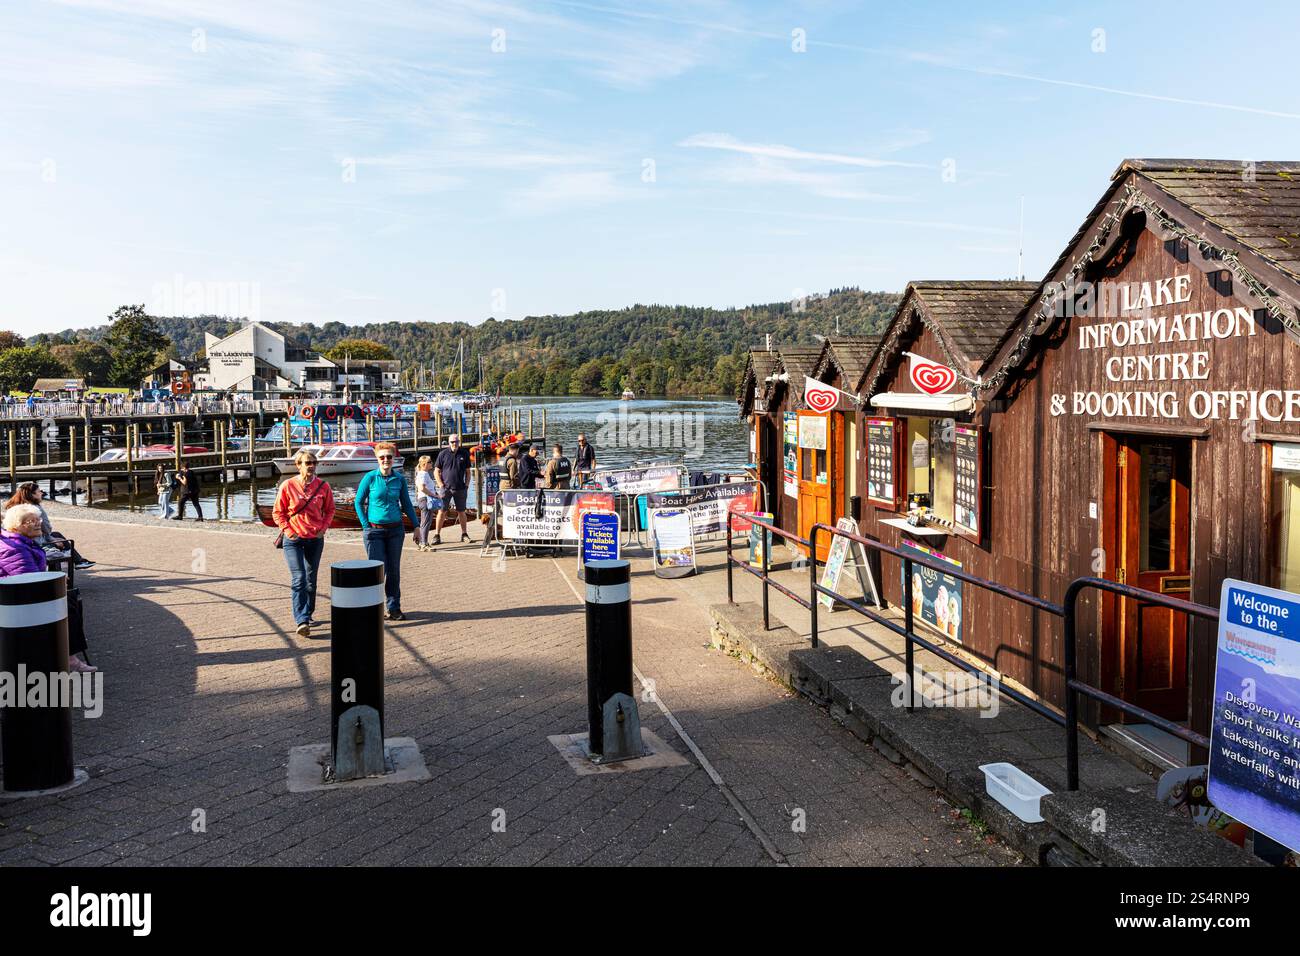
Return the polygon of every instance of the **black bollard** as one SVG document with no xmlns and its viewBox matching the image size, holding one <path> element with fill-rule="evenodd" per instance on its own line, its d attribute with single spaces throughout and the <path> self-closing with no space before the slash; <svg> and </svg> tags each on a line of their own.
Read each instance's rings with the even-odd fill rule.
<svg viewBox="0 0 1300 956">
<path fill-rule="evenodd" d="M 52 685 L 54 677 L 67 672 L 69 663 L 66 576 L 59 572 L 48 571 L 24 574 L 0 579 L 0 674 L 13 683 L 16 694 L 26 694 L 26 675 L 43 673 Z M 72 722 L 70 702 L 64 698 L 61 706 L 20 706 L 0 707 L 0 747 L 3 751 L 4 785 L 5 792 L 46 790 L 63 786 L 73 782 Z"/>
<path fill-rule="evenodd" d="M 589 747 L 592 758 L 600 762 L 626 759 L 642 755 L 638 712 L 633 694 L 633 669 L 631 632 L 630 563 L 625 560 L 590 561 L 585 567 L 588 689 Z"/>
<path fill-rule="evenodd" d="M 333 780 L 350 780 L 386 772 L 383 741 L 384 706 L 383 657 L 384 567 L 381 561 L 354 560 L 332 563 L 331 568 L 331 741 Z"/>
</svg>

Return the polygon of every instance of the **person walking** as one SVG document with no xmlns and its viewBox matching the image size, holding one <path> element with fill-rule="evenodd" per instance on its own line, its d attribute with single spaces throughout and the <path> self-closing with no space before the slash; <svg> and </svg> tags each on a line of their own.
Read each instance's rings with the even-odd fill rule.
<svg viewBox="0 0 1300 956">
<path fill-rule="evenodd" d="M 200 477 L 197 472 L 193 471 L 187 461 L 182 460 L 181 468 L 174 474 L 177 487 L 176 492 L 178 500 L 178 512 L 171 520 L 184 520 L 186 501 L 192 501 L 196 514 L 196 521 L 205 521 L 202 511 L 199 498 L 201 487 Z"/>
<path fill-rule="evenodd" d="M 363 530 L 363 539 L 368 559 L 382 561 L 385 569 L 386 619 L 398 621 L 405 619 L 400 608 L 400 558 L 405 536 L 402 520 L 404 514 L 415 526 L 417 522 L 404 476 L 393 467 L 397 449 L 392 442 L 380 442 L 374 446 L 379 467 L 362 477 L 355 498 L 355 509 Z"/>
<path fill-rule="evenodd" d="M 563 455 L 563 446 L 557 442 L 553 447 L 553 456 L 546 464 L 543 475 L 546 489 L 569 489 L 573 470 L 570 460 Z"/>
<path fill-rule="evenodd" d="M 311 627 L 319 624 L 313 618 L 317 589 L 318 567 L 322 556 L 326 532 L 334 515 L 335 505 L 332 490 L 328 483 L 316 476 L 318 461 L 314 453 L 301 449 L 293 458 L 299 474 L 284 481 L 278 489 L 272 517 L 282 534 L 282 546 L 291 577 L 292 605 L 298 636 L 310 637 Z"/>
<path fill-rule="evenodd" d="M 160 511 L 160 519 L 169 519 L 172 515 L 171 499 L 175 485 L 175 478 L 173 472 L 160 463 L 156 466 L 154 476 L 155 487 Z"/>
<path fill-rule="evenodd" d="M 577 438 L 578 445 L 575 462 L 576 486 L 581 488 L 596 468 L 596 460 L 594 448 L 587 441 L 585 434 L 580 433 Z"/>
<path fill-rule="evenodd" d="M 436 491 L 432 471 L 433 466 L 431 457 L 423 454 L 417 463 L 415 476 L 416 492 L 416 508 L 419 519 L 414 535 L 417 550 L 422 551 L 432 550 L 428 540 L 428 532 L 433 520 L 435 512 L 434 502 L 436 497 Z"/>
<path fill-rule="evenodd" d="M 468 542 L 466 507 L 470 458 L 468 450 L 461 447 L 459 434 L 452 434 L 448 440 L 448 447 L 440 451 L 435 463 L 434 474 L 443 506 L 438 512 L 433 545 L 441 544 L 441 531 L 447 515 L 449 503 L 454 505 L 457 510 L 461 532 L 461 543 Z"/>
</svg>

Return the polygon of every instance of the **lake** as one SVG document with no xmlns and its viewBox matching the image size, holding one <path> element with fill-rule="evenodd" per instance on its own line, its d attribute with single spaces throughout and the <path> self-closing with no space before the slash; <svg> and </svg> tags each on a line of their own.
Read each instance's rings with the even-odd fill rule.
<svg viewBox="0 0 1300 956">
<path fill-rule="evenodd" d="M 747 432 L 739 416 L 736 402 L 726 399 L 641 399 L 625 402 L 603 397 L 514 397 L 510 405 L 547 411 L 547 447 L 538 457 L 550 458 L 549 444 L 563 443 L 565 454 L 572 459 L 578 433 L 584 433 L 595 449 L 598 467 L 623 466 L 650 459 L 670 459 L 683 462 L 692 471 L 737 470 L 745 464 L 748 455 Z M 254 503 L 272 504 L 281 477 L 221 484 L 212 477 L 204 482 L 200 495 L 206 517 L 233 520 L 255 520 Z M 151 494 L 102 496 L 99 491 L 90 508 L 157 513 L 156 497 Z M 362 475 L 332 476 L 329 483 L 338 494 L 354 493 Z M 416 456 L 406 455 L 405 473 L 412 488 Z M 472 489 L 468 500 L 476 500 Z"/>
</svg>

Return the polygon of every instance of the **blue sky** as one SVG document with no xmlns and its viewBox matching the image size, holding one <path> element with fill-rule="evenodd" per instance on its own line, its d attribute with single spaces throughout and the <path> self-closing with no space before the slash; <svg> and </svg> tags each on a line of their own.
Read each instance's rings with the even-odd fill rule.
<svg viewBox="0 0 1300 956">
<path fill-rule="evenodd" d="M 142 301 L 160 313 L 195 313 L 226 301 L 267 321 L 479 320 L 656 302 L 722 306 L 781 300 L 837 286 L 898 290 L 910 279 L 1014 277 L 1022 195 L 1026 277 L 1041 278 L 1125 156 L 1300 160 L 1300 103 L 1292 94 L 1300 5 L 1251 6 L 1249 18 L 1222 4 L 911 3 L 527 2 L 180 2 L 176 0 L 8 0 L 0 11 L 0 274 L 5 296 L 0 324 L 25 334 L 98 324 L 119 304 Z"/>
</svg>

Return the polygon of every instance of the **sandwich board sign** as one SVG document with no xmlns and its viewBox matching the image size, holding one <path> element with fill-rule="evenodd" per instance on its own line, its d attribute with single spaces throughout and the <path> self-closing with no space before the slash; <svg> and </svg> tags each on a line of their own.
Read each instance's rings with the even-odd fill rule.
<svg viewBox="0 0 1300 956">
<path fill-rule="evenodd" d="M 652 508 L 650 512 L 655 576 L 667 578 L 683 577 L 696 573 L 695 549 L 692 534 L 692 512 L 686 508 Z"/>
<path fill-rule="evenodd" d="M 1300 850 L 1300 595 L 1227 578 L 1221 592 L 1208 780 L 1208 798 L 1219 810 L 1292 850 Z"/>
<path fill-rule="evenodd" d="M 850 553 L 850 544 L 857 560 L 854 564 L 864 598 L 870 596 L 877 607 L 881 606 L 881 601 L 867 557 L 865 547 L 861 544 L 841 535 L 834 535 L 820 581 L 821 586 L 838 593 L 840 579 Z M 859 529 L 856 521 L 850 517 L 842 517 L 837 523 L 837 530 L 858 534 Z M 818 603 L 829 610 L 834 608 L 834 599 L 825 593 L 818 592 Z"/>
</svg>

